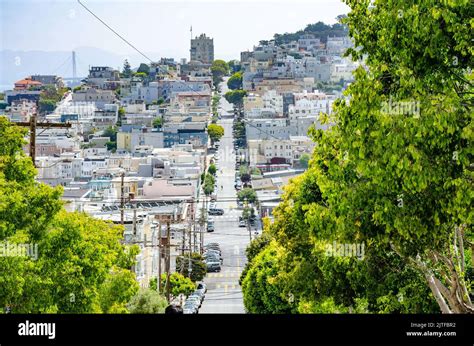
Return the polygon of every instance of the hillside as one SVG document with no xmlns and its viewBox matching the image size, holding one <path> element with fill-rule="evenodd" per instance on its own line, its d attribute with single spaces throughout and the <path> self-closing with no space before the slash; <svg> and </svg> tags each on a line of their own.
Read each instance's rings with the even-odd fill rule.
<svg viewBox="0 0 474 346">
<path fill-rule="evenodd" d="M 274 37 L 275 42 L 279 45 L 282 44 L 297 40 L 301 35 L 306 34 L 313 34 L 315 37 L 320 38 L 321 42 L 326 43 L 328 36 L 335 36 L 339 37 L 348 35 L 348 30 L 346 26 L 342 24 L 338 23 L 332 25 L 328 25 L 322 22 L 318 22 L 314 24 L 308 24 L 304 30 L 300 30 L 294 33 L 275 34 Z"/>
</svg>

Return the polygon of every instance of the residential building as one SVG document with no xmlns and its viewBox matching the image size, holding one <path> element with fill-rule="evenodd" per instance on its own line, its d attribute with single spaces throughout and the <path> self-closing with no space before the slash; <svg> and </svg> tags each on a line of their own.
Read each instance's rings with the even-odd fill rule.
<svg viewBox="0 0 474 346">
<path fill-rule="evenodd" d="M 199 35 L 201 36 L 191 39 L 190 60 L 193 61 L 197 61 L 201 62 L 205 64 L 211 64 L 214 60 L 214 48 L 213 39 L 208 37 L 204 34 Z"/>
</svg>

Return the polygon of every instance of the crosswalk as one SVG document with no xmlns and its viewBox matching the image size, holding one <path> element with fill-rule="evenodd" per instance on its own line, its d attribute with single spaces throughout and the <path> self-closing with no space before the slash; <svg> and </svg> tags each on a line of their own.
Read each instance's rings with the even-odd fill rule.
<svg viewBox="0 0 474 346">
<path fill-rule="evenodd" d="M 227 211 L 224 215 L 215 215 L 209 216 L 215 220 L 221 220 L 230 219 L 234 220 L 241 216 L 243 211 L 236 208 L 231 208 L 231 209 Z"/>
<path fill-rule="evenodd" d="M 227 272 L 211 273 L 206 274 L 208 275 L 206 276 L 209 278 L 239 278 L 241 273 L 240 271 L 231 271 Z"/>
</svg>

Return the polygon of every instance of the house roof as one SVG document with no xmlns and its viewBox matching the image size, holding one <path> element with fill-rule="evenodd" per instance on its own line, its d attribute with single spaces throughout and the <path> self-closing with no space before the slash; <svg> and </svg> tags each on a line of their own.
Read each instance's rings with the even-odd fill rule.
<svg viewBox="0 0 474 346">
<path fill-rule="evenodd" d="M 23 85 L 27 85 L 31 86 L 35 85 L 39 86 L 43 84 L 40 82 L 29 79 L 23 79 L 13 83 L 16 85 L 14 86 Z"/>
</svg>

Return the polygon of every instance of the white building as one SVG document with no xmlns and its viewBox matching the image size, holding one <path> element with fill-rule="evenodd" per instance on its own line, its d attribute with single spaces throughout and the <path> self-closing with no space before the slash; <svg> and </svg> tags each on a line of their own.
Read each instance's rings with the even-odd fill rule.
<svg viewBox="0 0 474 346">
<path fill-rule="evenodd" d="M 258 139 L 268 139 L 273 138 L 288 139 L 291 134 L 291 130 L 288 123 L 288 119 L 284 118 L 277 118 L 275 119 L 247 119 L 245 122 L 247 140 Z"/>
</svg>

